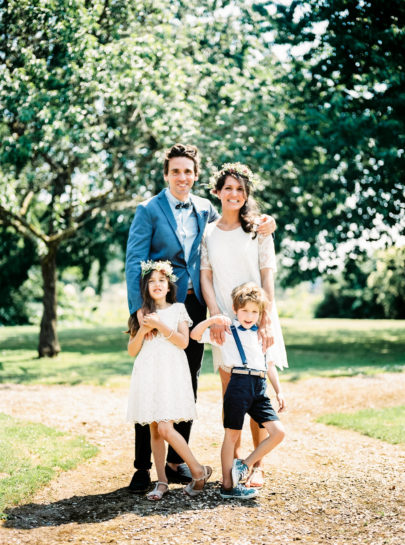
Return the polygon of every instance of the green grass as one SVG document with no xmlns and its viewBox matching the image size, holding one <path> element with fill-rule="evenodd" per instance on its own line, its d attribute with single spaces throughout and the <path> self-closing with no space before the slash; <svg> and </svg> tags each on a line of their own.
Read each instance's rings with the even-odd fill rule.
<svg viewBox="0 0 405 545">
<path fill-rule="evenodd" d="M 97 453 L 98 448 L 88 443 L 81 437 L 70 437 L 63 433 L 39 423 L 31 423 L 15 419 L 0 412 L 0 517 L 4 517 L 4 510 L 30 498 L 39 488 L 47 483 L 59 472 L 71 469 Z"/>
<path fill-rule="evenodd" d="M 34 383 L 55 384 L 69 384 L 90 383 L 102 385 L 120 377 L 129 377 L 132 369 L 132 362 L 126 351 L 127 335 L 123 334 L 124 326 L 114 326 L 106 327 L 87 325 L 72 328 L 60 327 L 58 333 L 62 351 L 56 358 L 46 358 L 38 359 L 36 347 L 38 343 L 38 328 L 31 326 L 0 328 L 0 382 L 8 382 L 26 384 Z"/>
<path fill-rule="evenodd" d="M 281 322 L 289 364 L 289 368 L 279 373 L 283 380 L 294 380 L 310 376 L 351 376 L 359 374 L 371 374 L 386 372 L 402 371 L 405 367 L 405 321 L 379 320 L 318 319 L 306 320 L 288 319 L 284 318 Z M 206 349 L 206 355 L 204 369 L 212 369 L 212 359 L 210 351 Z"/>
<path fill-rule="evenodd" d="M 132 370 L 132 359 L 127 355 L 126 348 L 127 337 L 122 332 L 126 326 L 113 324 L 101 326 L 84 325 L 79 327 L 59 327 L 59 335 L 62 351 L 56 359 L 37 359 L 38 328 L 32 326 L 0 328 L 0 381 L 25 384 L 36 383 L 54 384 L 63 383 L 67 384 L 90 383 L 102 385 L 113 385 L 128 381 Z M 308 376 L 349 376 L 361 373 L 370 374 L 382 372 L 403 370 L 405 365 L 405 321 L 383 320 L 339 320 L 335 319 L 311 320 L 283 319 L 282 324 L 290 368 L 280 374 L 283 380 L 294 380 Z M 202 370 L 202 386 L 217 383 L 212 376 L 212 353 L 207 347 Z"/>
<path fill-rule="evenodd" d="M 290 369 L 282 373 L 291 379 L 314 375 L 331 377 L 338 376 L 350 376 L 363 373 L 368 374 L 383 372 L 403 371 L 405 367 L 405 321 L 383 320 L 316 319 L 305 321 L 290 319 L 286 319 L 281 322 L 286 343 Z"/>
<path fill-rule="evenodd" d="M 359 411 L 355 413 L 346 413 L 326 414 L 317 419 L 317 421 L 328 425 L 336 426 L 341 428 L 354 430 L 368 436 L 375 438 L 394 444 L 405 444 L 405 406 L 394 407 L 378 409 L 367 409 Z"/>
</svg>

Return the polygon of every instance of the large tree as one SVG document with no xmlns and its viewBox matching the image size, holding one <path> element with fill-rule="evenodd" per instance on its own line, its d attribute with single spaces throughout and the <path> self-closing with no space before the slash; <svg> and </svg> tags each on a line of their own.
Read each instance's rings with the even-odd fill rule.
<svg viewBox="0 0 405 545">
<path fill-rule="evenodd" d="M 384 237 L 387 244 L 397 237 L 404 225 L 403 197 L 405 173 L 405 78 L 404 63 L 405 41 L 405 3 L 401 0 L 384 1 L 380 0 L 307 0 L 278 6 L 274 20 L 277 25 L 276 41 L 286 47 L 289 69 L 281 78 L 289 110 L 285 118 L 286 128 L 278 136 L 273 156 L 279 167 L 275 174 L 284 187 L 284 196 L 291 195 L 289 215 L 285 219 L 290 238 L 296 241 L 295 249 L 291 249 L 291 272 L 302 278 L 302 269 L 306 269 L 309 277 L 318 274 L 321 261 L 327 262 L 333 255 L 337 244 L 360 238 L 370 241 Z"/>
<path fill-rule="evenodd" d="M 141 0 L 136 2 L 100 0 L 0 0 L 0 223 L 35 243 L 41 265 L 44 289 L 44 304 L 39 343 L 39 356 L 54 356 L 60 351 L 56 328 L 56 300 L 57 258 L 61 248 L 84 240 L 85 224 L 103 225 L 93 221 L 113 209 L 125 207 L 156 192 L 161 186 L 161 151 L 176 140 L 193 141 L 200 145 L 209 165 L 225 158 L 227 142 L 236 160 L 247 154 L 250 132 L 260 133 L 258 122 L 273 100 L 265 97 L 264 88 L 271 80 L 272 61 L 268 54 L 268 45 L 263 38 L 265 17 L 249 2 L 242 2 L 239 10 L 229 9 L 231 2 L 212 0 L 189 2 L 162 0 Z M 265 104 L 256 101 L 255 90 L 260 90 Z"/>
</svg>

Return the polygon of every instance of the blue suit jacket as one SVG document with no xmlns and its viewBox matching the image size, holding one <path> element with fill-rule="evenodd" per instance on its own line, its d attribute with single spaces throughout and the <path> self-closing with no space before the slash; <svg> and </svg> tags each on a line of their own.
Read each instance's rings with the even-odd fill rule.
<svg viewBox="0 0 405 545">
<path fill-rule="evenodd" d="M 190 275 L 195 293 L 200 302 L 203 303 L 200 286 L 200 243 L 206 224 L 217 219 L 219 215 L 209 200 L 190 194 L 190 199 L 196 214 L 198 227 L 198 233 L 193 244 L 187 264 L 176 221 L 163 189 L 159 194 L 138 205 L 129 233 L 126 260 L 126 274 L 129 310 L 131 315 L 143 305 L 140 290 L 141 269 L 140 265 L 141 261 L 154 260 L 168 260 L 172 263 L 174 271 L 177 277 L 177 298 L 178 302 L 184 302 L 187 294 L 188 279 Z"/>
</svg>

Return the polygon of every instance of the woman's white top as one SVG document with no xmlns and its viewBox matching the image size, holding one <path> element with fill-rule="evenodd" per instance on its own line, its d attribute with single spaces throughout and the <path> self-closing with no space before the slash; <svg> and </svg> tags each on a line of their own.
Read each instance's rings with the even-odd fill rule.
<svg viewBox="0 0 405 545">
<path fill-rule="evenodd" d="M 234 315 L 232 308 L 231 292 L 236 287 L 246 282 L 252 281 L 261 287 L 261 280 L 260 269 L 271 268 L 275 274 L 277 270 L 274 244 L 272 236 L 265 236 L 259 235 L 253 239 L 251 233 L 247 233 L 240 227 L 230 231 L 225 231 L 216 226 L 216 221 L 207 225 L 202 241 L 201 250 L 201 270 L 211 270 L 213 277 L 213 285 L 218 306 L 222 313 L 233 319 Z M 273 301 L 271 317 L 271 321 L 275 342 L 266 352 L 267 362 L 273 362 L 280 368 L 288 367 L 287 358 L 281 329 L 278 317 L 275 301 Z M 213 347 L 214 370 L 220 366 L 224 367 L 221 357 L 220 351 Z"/>
</svg>

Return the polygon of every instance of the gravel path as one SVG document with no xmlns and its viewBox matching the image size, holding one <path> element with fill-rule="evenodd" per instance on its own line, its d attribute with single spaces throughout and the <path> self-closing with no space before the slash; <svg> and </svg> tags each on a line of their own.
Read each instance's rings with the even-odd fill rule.
<svg viewBox="0 0 405 545">
<path fill-rule="evenodd" d="M 356 410 L 361 408 L 393 406 L 404 403 L 405 374 L 388 374 L 369 377 L 324 379 L 316 378 L 284 385 L 289 410 L 283 417 L 287 432 L 286 440 L 266 459 L 266 484 L 256 501 L 224 503 L 219 497 L 217 480 L 220 476 L 219 452 L 222 435 L 220 390 L 200 392 L 198 404 L 199 419 L 193 427 L 192 445 L 201 461 L 214 467 L 214 475 L 201 498 L 192 499 L 183 496 L 180 485 L 171 485 L 169 494 L 160 503 L 152 503 L 141 497 L 128 494 L 126 487 L 132 474 L 133 430 L 123 420 L 127 391 L 87 386 L 63 387 L 4 385 L 0 387 L 0 410 L 14 416 L 40 422 L 73 434 L 81 434 L 100 447 L 99 455 L 71 471 L 63 473 L 35 495 L 31 503 L 12 509 L 7 520 L 0 528 L 0 543 L 5 545 L 24 544 L 36 545 L 73 544 L 194 544 L 206 543 L 243 545 L 248 544 L 272 545 L 298 543 L 345 545 L 351 544 L 398 545 L 405 543 L 404 507 L 405 501 L 405 452 L 403 448 L 366 437 L 354 432 L 336 429 L 315 423 L 316 417 L 327 412 Z M 244 445 L 249 449 L 249 433 L 245 430 Z"/>
</svg>

